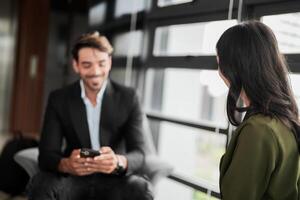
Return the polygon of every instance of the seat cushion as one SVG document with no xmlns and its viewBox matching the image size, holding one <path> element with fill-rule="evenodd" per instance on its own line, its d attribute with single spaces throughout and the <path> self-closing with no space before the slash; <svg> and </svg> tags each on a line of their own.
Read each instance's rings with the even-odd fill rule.
<svg viewBox="0 0 300 200">
<path fill-rule="evenodd" d="M 38 148 L 36 147 L 32 148 L 25 149 L 20 151 L 15 154 L 14 159 L 19 165 L 23 167 L 30 177 L 32 177 L 39 171 L 38 162 Z"/>
</svg>

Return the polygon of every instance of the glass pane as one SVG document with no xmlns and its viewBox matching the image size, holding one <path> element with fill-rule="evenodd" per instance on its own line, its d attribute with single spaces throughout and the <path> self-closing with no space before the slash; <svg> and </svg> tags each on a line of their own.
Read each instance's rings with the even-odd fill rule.
<svg viewBox="0 0 300 200">
<path fill-rule="evenodd" d="M 115 17 L 119 17 L 126 14 L 129 14 L 137 12 L 144 10 L 148 6 L 149 2 L 149 0 L 118 0 L 116 1 L 115 12 Z"/>
<path fill-rule="evenodd" d="M 168 179 L 161 179 L 163 180 L 159 181 L 156 188 L 157 188 L 155 196 L 155 200 L 217 200 L 217 198 L 211 197 L 208 195 L 199 191 L 197 191 L 189 187 L 175 181 Z"/>
<path fill-rule="evenodd" d="M 196 55 L 215 55 L 216 53 L 215 47 L 216 43 L 223 32 L 230 27 L 237 24 L 237 20 L 224 20 L 222 21 L 205 22 L 186 24 L 166 26 L 162 27 L 158 27 L 155 32 L 155 37 L 154 50 L 153 54 L 156 56 L 173 56 Z"/>
<path fill-rule="evenodd" d="M 114 81 L 122 85 L 124 85 L 125 79 L 125 69 L 124 67 L 120 68 L 122 67 L 112 67 L 112 68 L 110 72 L 110 78 Z"/>
<path fill-rule="evenodd" d="M 180 4 L 194 1 L 192 0 L 158 0 L 158 5 L 159 7 L 163 7 L 167 6 Z"/>
<path fill-rule="evenodd" d="M 213 197 L 210 195 L 204 193 L 200 191 L 195 191 L 193 196 L 193 200 L 218 200 L 218 198 Z"/>
<path fill-rule="evenodd" d="M 300 53 L 300 12 L 296 13 L 294 13 L 275 15 L 266 16 L 262 17 L 262 22 L 269 26 L 274 32 L 275 35 L 278 41 L 280 51 L 283 53 Z"/>
<path fill-rule="evenodd" d="M 99 25 L 103 23 L 105 19 L 107 5 L 106 2 L 102 2 L 102 3 L 97 4 L 90 8 L 89 13 L 89 25 Z"/>
<path fill-rule="evenodd" d="M 142 50 L 143 32 L 141 31 L 132 31 L 134 32 L 129 32 L 116 35 L 113 39 L 112 42 L 114 49 L 114 56 L 125 56 L 129 55 L 136 56 L 140 55 Z"/>
<path fill-rule="evenodd" d="M 197 180 L 201 185 L 213 190 L 214 191 L 219 192 L 219 165 L 221 157 L 225 153 L 226 139 L 226 135 L 189 127 L 166 122 L 160 122 L 159 132 L 158 155 L 164 160 L 174 167 L 174 173 L 184 175 Z"/>
<path fill-rule="evenodd" d="M 147 72 L 146 77 L 145 100 L 144 104 L 147 111 L 152 111 L 179 118 L 192 121 L 199 121 L 221 128 L 227 128 L 226 103 L 227 93 L 228 89 L 219 76 L 217 70 L 178 69 L 170 68 L 160 69 L 161 70 L 149 69 Z"/>
<path fill-rule="evenodd" d="M 298 108 L 299 110 L 300 108 L 300 86 L 299 88 L 300 82 L 300 74 L 291 74 L 290 77 L 292 88 L 297 102 Z"/>
<path fill-rule="evenodd" d="M 109 75 L 112 80 L 122 85 L 125 85 L 126 73 L 126 67 L 122 65 L 123 66 L 113 64 L 113 66 L 110 72 L 110 75 Z M 136 68 L 133 68 L 131 74 L 131 80 L 129 84 L 131 84 L 128 86 L 135 87 L 138 93 L 140 92 L 139 89 L 139 87 L 135 84 L 136 82 L 137 74 L 138 72 Z"/>
</svg>

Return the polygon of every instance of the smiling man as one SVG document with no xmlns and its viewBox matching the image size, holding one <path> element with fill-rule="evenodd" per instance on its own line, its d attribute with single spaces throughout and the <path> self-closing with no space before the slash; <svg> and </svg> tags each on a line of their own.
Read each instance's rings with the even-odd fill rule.
<svg viewBox="0 0 300 200">
<path fill-rule="evenodd" d="M 80 200 L 84 199 L 135 200 L 148 200 L 153 199 L 148 180 L 134 174 L 142 167 L 144 160 L 144 141 L 142 125 L 143 115 L 137 96 L 134 90 L 115 83 L 108 78 L 112 63 L 111 55 L 113 50 L 107 38 L 96 33 L 82 35 L 76 42 L 72 50 L 73 62 L 73 69 L 79 75 L 80 79 L 74 83 L 61 89 L 52 92 L 49 97 L 41 137 L 39 149 L 39 165 L 42 171 L 34 177 L 29 188 L 29 199 L 63 199 Z M 88 157 L 88 151 L 99 154 L 93 157 Z M 79 152 L 85 147 L 84 156 Z"/>
</svg>

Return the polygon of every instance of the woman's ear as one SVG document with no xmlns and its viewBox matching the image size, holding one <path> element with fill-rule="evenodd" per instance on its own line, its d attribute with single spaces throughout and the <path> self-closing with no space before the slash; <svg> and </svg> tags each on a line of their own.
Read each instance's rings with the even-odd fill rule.
<svg viewBox="0 0 300 200">
<path fill-rule="evenodd" d="M 219 67 L 218 71 L 219 75 L 222 79 L 228 88 L 229 86 L 230 88 L 230 83 L 227 78 L 223 75 Z"/>
</svg>

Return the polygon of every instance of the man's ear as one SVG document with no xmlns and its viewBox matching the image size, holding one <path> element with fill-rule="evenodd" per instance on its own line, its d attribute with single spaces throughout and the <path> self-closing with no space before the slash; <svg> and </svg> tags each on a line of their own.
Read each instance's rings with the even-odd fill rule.
<svg viewBox="0 0 300 200">
<path fill-rule="evenodd" d="M 78 64 L 78 62 L 74 59 L 72 59 L 72 64 L 73 70 L 76 72 L 74 73 L 79 73 Z"/>
<path fill-rule="evenodd" d="M 112 64 L 112 56 L 110 54 L 109 59 L 109 72 L 111 70 Z"/>
</svg>

